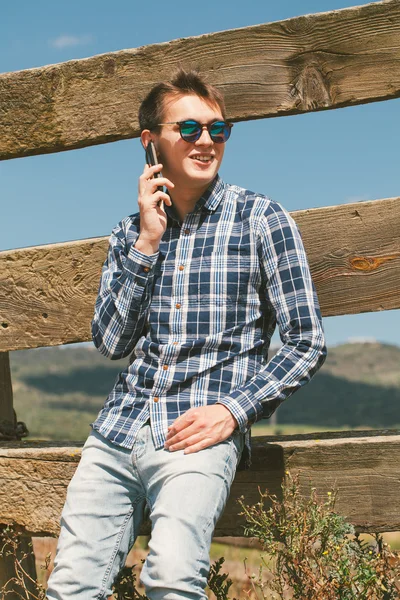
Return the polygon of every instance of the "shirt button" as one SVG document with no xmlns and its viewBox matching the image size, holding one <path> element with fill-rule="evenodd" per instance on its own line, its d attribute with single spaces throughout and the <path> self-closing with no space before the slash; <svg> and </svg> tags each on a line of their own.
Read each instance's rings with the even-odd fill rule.
<svg viewBox="0 0 400 600">
<path fill-rule="evenodd" d="M 163 365 L 163 370 L 168 370 L 168 365 Z"/>
<path fill-rule="evenodd" d="M 179 342 L 175 341 L 174 340 L 173 345 L 178 345 L 178 343 Z"/>
<path fill-rule="evenodd" d="M 147 272 L 146 273 L 150 271 L 150 267 L 146 266 L 144 268 L 143 266 L 143 271 Z"/>
<path fill-rule="evenodd" d="M 190 229 L 188 228 L 187 227 L 184 231 L 184 232 L 187 236 L 190 232 Z"/>
<path fill-rule="evenodd" d="M 179 268 L 180 271 L 183 271 L 184 270 L 184 266 L 182 265 L 180 265 Z"/>
<path fill-rule="evenodd" d="M 153 400 L 154 402 L 158 402 L 159 401 L 159 397 L 154 397 Z"/>
<path fill-rule="evenodd" d="M 176 306 L 177 309 L 180 309 L 181 308 L 181 304 L 179 303 L 177 303 Z"/>
</svg>

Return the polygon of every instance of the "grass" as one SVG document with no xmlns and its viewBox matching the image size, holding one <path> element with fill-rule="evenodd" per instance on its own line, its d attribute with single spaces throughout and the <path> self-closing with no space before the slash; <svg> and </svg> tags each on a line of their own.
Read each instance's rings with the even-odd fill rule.
<svg viewBox="0 0 400 600">
<path fill-rule="evenodd" d="M 290 435 L 319 432 L 342 431 L 373 430 L 373 428 L 368 426 L 346 427 L 347 426 L 339 427 L 332 427 L 308 425 L 296 424 L 278 424 L 274 425 L 270 424 L 256 423 L 252 428 L 252 437 L 260 436 L 285 435 Z M 400 428 L 400 425 L 393 425 L 392 429 Z"/>
</svg>

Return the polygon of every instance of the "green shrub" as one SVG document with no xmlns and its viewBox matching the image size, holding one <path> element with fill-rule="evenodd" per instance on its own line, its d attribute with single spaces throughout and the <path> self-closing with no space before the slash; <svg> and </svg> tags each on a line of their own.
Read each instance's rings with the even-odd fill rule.
<svg viewBox="0 0 400 600">
<path fill-rule="evenodd" d="M 287 478 L 282 487 L 282 500 L 278 500 L 276 495 L 261 494 L 260 502 L 253 506 L 246 506 L 243 498 L 239 500 L 246 523 L 245 534 L 258 539 L 269 558 L 273 557 L 272 568 L 262 554 L 259 574 L 248 576 L 256 598 L 268 599 L 359 600 L 392 600 L 399 598 L 399 589 L 396 584 L 396 578 L 400 573 L 399 555 L 392 552 L 379 534 L 373 534 L 374 545 L 360 539 L 360 535 L 355 533 L 354 527 L 333 510 L 338 490 L 329 492 L 327 500 L 323 501 L 318 498 L 315 488 L 311 488 L 310 498 L 305 498 L 300 495 L 298 475 L 294 478 L 286 471 Z M 265 507 L 267 500 L 269 507 Z"/>
<path fill-rule="evenodd" d="M 260 492 L 260 501 L 252 506 L 246 505 L 243 497 L 238 501 L 246 523 L 244 534 L 258 539 L 263 549 L 260 556 L 260 566 L 257 574 L 249 574 L 245 565 L 248 583 L 247 589 L 243 589 L 243 597 L 264 600 L 394 600 L 399 598 L 400 553 L 394 553 L 378 534 L 374 534 L 372 545 L 356 534 L 353 526 L 334 510 L 338 490 L 329 492 L 326 500 L 320 500 L 314 487 L 308 498 L 301 496 L 298 475 L 294 478 L 286 471 L 286 478 L 282 485 L 282 499 L 278 500 L 277 496 Z M 18 554 L 18 536 L 10 527 L 1 532 L 0 556 L 15 556 L 15 576 L 0 591 L 5 599 L 13 587 L 18 589 L 20 597 L 29 600 L 45 600 L 45 592 L 42 586 L 32 581 L 24 567 L 24 560 L 28 557 Z M 123 567 L 113 589 L 115 600 L 148 600 L 147 596 L 140 594 L 136 588 L 136 577 L 132 568 Z M 218 600 L 230 600 L 229 593 L 232 583 L 229 574 L 221 573 L 224 557 L 212 564 L 208 580 L 208 586 Z M 46 564 L 43 568 L 47 568 L 51 558 L 46 557 Z M 32 592 L 32 582 L 36 584 Z"/>
</svg>

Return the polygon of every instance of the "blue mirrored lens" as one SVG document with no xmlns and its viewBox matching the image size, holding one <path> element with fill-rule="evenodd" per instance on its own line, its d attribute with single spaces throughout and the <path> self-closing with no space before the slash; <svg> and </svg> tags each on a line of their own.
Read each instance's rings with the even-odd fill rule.
<svg viewBox="0 0 400 600">
<path fill-rule="evenodd" d="M 202 129 L 201 125 L 195 121 L 190 120 L 180 123 L 180 131 L 183 138 L 187 141 L 196 141 L 201 136 Z"/>
<path fill-rule="evenodd" d="M 217 121 L 212 124 L 209 128 L 210 136 L 215 143 L 222 143 L 226 142 L 230 135 L 231 129 L 229 125 L 224 121 Z"/>
</svg>

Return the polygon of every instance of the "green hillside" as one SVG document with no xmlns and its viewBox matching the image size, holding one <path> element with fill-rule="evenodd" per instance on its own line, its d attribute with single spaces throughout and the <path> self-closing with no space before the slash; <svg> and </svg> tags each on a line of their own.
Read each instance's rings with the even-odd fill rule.
<svg viewBox="0 0 400 600">
<path fill-rule="evenodd" d="M 93 346 L 78 346 L 47 348 L 10 353 L 14 391 L 14 403 L 18 418 L 27 424 L 32 439 L 37 437 L 58 440 L 84 440 L 90 430 L 89 423 L 94 419 L 101 408 L 119 371 L 128 363 L 128 358 L 121 361 L 110 361 L 101 356 Z M 354 427 L 391 428 L 400 426 L 400 347 L 375 343 L 343 344 L 329 349 L 327 361 L 307 387 L 301 389 L 279 407 L 277 413 L 277 423 L 305 424 L 311 427 L 329 428 Z"/>
<path fill-rule="evenodd" d="M 388 344 L 370 343 L 350 343 L 330 348 L 328 354 L 326 361 L 323 367 L 323 372 L 352 381 L 357 382 L 369 383 L 375 385 L 391 386 L 400 387 L 400 347 Z"/>
</svg>

